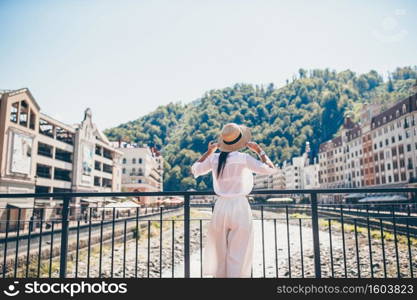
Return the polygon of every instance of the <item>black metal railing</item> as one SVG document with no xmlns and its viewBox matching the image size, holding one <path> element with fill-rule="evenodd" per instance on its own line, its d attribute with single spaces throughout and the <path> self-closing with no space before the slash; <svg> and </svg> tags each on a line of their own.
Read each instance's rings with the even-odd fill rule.
<svg viewBox="0 0 417 300">
<path fill-rule="evenodd" d="M 6 207 L 0 210 L 0 273 L 5 277 L 185 277 L 203 276 L 203 254 L 204 227 L 209 223 L 214 203 L 200 203 L 202 198 L 214 196 L 213 191 L 174 191 L 168 192 L 85 193 L 0 194 L 0 203 L 7 203 Z M 273 190 L 257 190 L 250 193 L 257 201 L 251 202 L 255 231 L 255 253 L 252 277 L 415 277 L 417 266 L 417 188 L 384 188 L 350 189 Z M 324 194 L 343 194 L 347 193 L 395 193 L 408 195 L 408 200 L 400 202 L 363 203 L 322 203 L 319 197 Z M 123 197 L 144 198 L 181 196 L 183 203 L 138 207 L 126 205 L 127 201 L 104 205 L 108 197 Z M 309 195 L 308 203 L 269 203 L 255 198 L 267 195 Z M 59 199 L 57 206 L 44 208 L 30 208 L 27 203 L 35 199 Z M 104 201 L 89 200 L 88 206 L 80 205 L 82 199 L 99 199 Z M 178 275 L 179 267 L 183 272 Z M 23 205 L 22 199 L 28 202 Z"/>
</svg>

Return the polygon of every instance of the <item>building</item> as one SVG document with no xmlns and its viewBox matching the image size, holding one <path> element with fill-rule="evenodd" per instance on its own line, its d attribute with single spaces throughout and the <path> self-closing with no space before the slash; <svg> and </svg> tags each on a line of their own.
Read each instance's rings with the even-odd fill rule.
<svg viewBox="0 0 417 300">
<path fill-rule="evenodd" d="M 400 101 L 387 110 L 372 117 L 371 124 L 372 146 L 374 157 L 374 176 L 375 180 L 374 185 L 396 186 L 411 185 L 415 183 L 417 175 L 417 94 Z"/>
<path fill-rule="evenodd" d="M 91 110 L 87 109 L 81 123 L 75 126 L 65 124 L 41 112 L 40 107 L 29 90 L 25 89 L 0 92 L 0 193 L 23 193 L 72 192 L 101 192 L 120 191 L 121 185 L 121 178 L 120 163 L 121 153 L 112 147 L 107 139 L 92 122 Z M 55 213 L 59 213 L 62 205 L 62 199 L 31 199 L 0 199 L 0 208 L 10 207 L 11 219 L 17 214 L 19 208 L 26 208 L 21 211 L 21 220 L 28 220 L 33 216 L 47 220 Z M 72 198 L 71 203 L 70 217 L 75 218 L 94 202 L 96 204 L 104 199 L 84 199 Z M 0 210 L 0 220 L 6 220 L 5 210 Z M 22 227 L 26 224 L 21 222 Z"/>
<path fill-rule="evenodd" d="M 346 187 L 351 188 L 359 187 L 363 186 L 363 175 L 362 162 L 363 164 L 362 156 L 363 152 L 362 141 L 362 135 L 361 128 L 359 124 L 354 124 L 354 126 L 343 135 L 344 137 L 345 151 L 346 161 L 344 171 L 344 179 Z"/>
<path fill-rule="evenodd" d="M 267 175 L 268 174 L 255 174 L 254 177 L 254 190 L 260 190 L 264 189 L 273 190 L 280 190 L 285 189 L 285 179 L 283 175 L 283 171 L 279 166 L 275 166 L 277 167 L 277 171 L 276 173 Z M 267 198 L 275 196 L 276 195 L 257 195 L 256 198 L 263 199 L 267 199 Z"/>
<path fill-rule="evenodd" d="M 118 149 L 123 153 L 122 160 L 122 190 L 128 192 L 154 192 L 163 191 L 163 157 L 157 149 L 153 147 L 148 147 L 147 145 L 139 146 L 136 144 L 121 143 L 117 142 L 112 145 L 118 145 Z M 141 205 L 149 205 L 157 201 L 161 201 L 163 197 L 138 197 Z"/>
<path fill-rule="evenodd" d="M 375 105 L 371 105 L 369 106 L 365 106 L 361 114 L 361 129 L 362 147 L 361 168 L 363 171 L 363 181 L 362 186 L 375 186 L 375 175 L 374 164 L 373 157 L 374 159 L 373 148 L 373 136 L 371 130 L 372 117 L 374 116 L 377 110 Z"/>
<path fill-rule="evenodd" d="M 302 184 L 303 182 L 303 189 L 315 189 L 320 187 L 319 182 L 319 165 L 316 160 L 315 158 L 313 162 L 314 163 L 304 166 L 304 167 L 302 171 L 303 177 Z"/>
<path fill-rule="evenodd" d="M 311 151 L 309 142 L 307 142 L 305 152 L 301 156 L 293 157 L 289 163 L 284 163 L 283 167 L 283 171 L 285 179 L 285 189 L 299 189 L 316 188 L 318 187 L 319 173 L 319 166 L 316 160 L 312 159 L 311 155 Z"/>
<path fill-rule="evenodd" d="M 309 142 L 306 142 L 306 149 L 304 154 L 300 156 L 294 157 L 288 162 L 284 162 L 281 168 L 279 166 L 277 172 L 271 175 L 255 175 L 254 184 L 254 189 L 272 189 L 281 190 L 286 189 L 290 190 L 299 189 L 313 189 L 319 187 L 319 166 L 315 159 L 312 162 Z M 286 197 L 290 195 L 281 195 L 279 196 Z"/>
<path fill-rule="evenodd" d="M 387 187 L 404 186 L 414 186 L 417 178 L 417 93 L 398 102 L 389 108 L 381 112 L 380 106 L 373 104 L 365 105 L 362 110 L 360 123 L 352 123 L 349 115 L 345 121 L 340 136 L 321 144 L 319 148 L 320 173 L 320 186 L 324 188 L 353 187 L 366 187 L 383 186 Z"/>
</svg>

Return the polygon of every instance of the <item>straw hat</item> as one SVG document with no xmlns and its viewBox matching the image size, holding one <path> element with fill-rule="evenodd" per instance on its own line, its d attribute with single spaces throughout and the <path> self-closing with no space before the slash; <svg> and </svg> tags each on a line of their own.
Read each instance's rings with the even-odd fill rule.
<svg viewBox="0 0 417 300">
<path fill-rule="evenodd" d="M 229 123 L 224 125 L 218 139 L 219 150 L 225 152 L 229 152 L 236 151 L 245 147 L 247 143 L 251 138 L 251 134 L 249 128 L 243 125 L 239 125 L 235 123 Z"/>
</svg>

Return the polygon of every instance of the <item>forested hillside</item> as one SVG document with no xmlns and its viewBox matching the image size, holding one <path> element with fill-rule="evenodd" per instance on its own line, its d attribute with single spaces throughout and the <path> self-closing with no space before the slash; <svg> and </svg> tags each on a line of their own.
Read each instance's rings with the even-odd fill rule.
<svg viewBox="0 0 417 300">
<path fill-rule="evenodd" d="M 402 67 L 392 72 L 385 82 L 381 75 L 374 71 L 363 74 L 356 74 L 349 70 L 339 72 L 328 70 L 299 70 L 297 75 L 284 86 L 277 89 L 272 83 L 265 87 L 248 84 L 237 84 L 232 87 L 209 91 L 200 99 L 188 104 L 174 103 L 159 107 L 153 112 L 135 120 L 105 131 L 110 140 L 121 140 L 153 145 L 160 148 L 166 161 L 165 167 L 164 190 L 192 189 L 208 189 L 211 184 L 211 176 L 204 176 L 196 180 L 191 176 L 189 166 L 206 150 L 208 141 L 215 139 L 223 124 L 233 122 L 248 125 L 252 130 L 253 140 L 261 144 L 274 162 L 279 163 L 303 152 L 307 140 L 316 154 L 319 144 L 335 135 L 343 121 L 344 115 L 350 111 L 358 120 L 358 114 L 363 103 L 377 102 L 387 106 L 411 94 L 411 87 L 417 80 L 417 67 Z"/>
</svg>

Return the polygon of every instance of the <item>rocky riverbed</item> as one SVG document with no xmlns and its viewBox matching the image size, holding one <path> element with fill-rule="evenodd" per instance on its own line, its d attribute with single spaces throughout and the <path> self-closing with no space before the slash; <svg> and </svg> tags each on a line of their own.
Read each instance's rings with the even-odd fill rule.
<svg viewBox="0 0 417 300">
<path fill-rule="evenodd" d="M 363 228 L 358 228 L 356 241 L 352 224 L 345 226 L 345 243 L 343 247 L 342 233 L 340 223 L 332 222 L 332 234 L 330 238 L 327 221 L 321 220 L 320 225 L 320 245 L 322 277 L 358 277 L 359 273 L 361 277 L 371 277 L 371 264 L 374 277 L 384 277 L 386 272 L 387 277 L 397 277 L 398 269 L 402 277 L 410 277 L 411 273 L 409 250 L 411 250 L 411 257 L 414 276 L 417 275 L 417 242 L 413 240 L 409 248 L 408 241 L 403 236 L 398 237 L 397 250 L 391 233 L 385 233 L 383 248 L 379 230 L 371 230 L 371 242 L 369 246 L 367 231 Z M 253 264 L 253 277 L 314 277 L 314 257 L 312 231 L 310 226 L 311 220 L 305 216 L 293 216 L 287 226 L 284 214 L 267 212 L 263 215 L 268 219 L 262 223 L 259 219 L 259 212 L 254 211 L 255 245 L 255 252 Z M 149 247 L 148 249 L 147 227 L 141 230 L 141 237 L 137 240 L 138 252 L 138 261 L 136 265 L 136 238 L 127 239 L 125 248 L 123 242 L 115 243 L 112 275 L 111 245 L 103 245 L 101 264 L 101 277 L 135 277 L 137 272 L 138 277 L 177 277 L 184 277 L 183 256 L 183 221 L 179 218 L 174 217 L 169 220 L 163 222 L 162 251 L 162 276 L 160 266 L 160 246 L 159 221 L 151 221 Z M 201 232 L 199 221 L 191 221 L 190 242 L 190 261 L 191 277 L 201 277 L 201 239 L 204 246 L 206 230 L 211 214 L 211 210 L 202 210 L 192 209 L 192 218 L 205 220 L 201 221 Z M 100 256 L 98 246 L 91 247 L 89 273 L 89 277 L 98 277 Z M 78 264 L 78 277 L 87 277 L 88 256 L 86 251 L 81 251 Z M 69 264 L 69 277 L 74 277 L 76 265 L 74 259 Z M 172 226 L 174 226 L 174 240 L 172 234 Z M 265 234 L 262 241 L 262 230 Z M 149 254 L 149 269 L 148 266 L 148 252 Z"/>
</svg>

